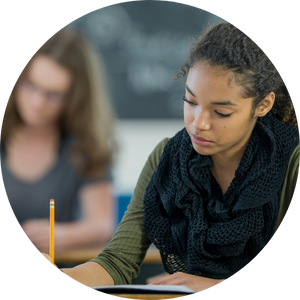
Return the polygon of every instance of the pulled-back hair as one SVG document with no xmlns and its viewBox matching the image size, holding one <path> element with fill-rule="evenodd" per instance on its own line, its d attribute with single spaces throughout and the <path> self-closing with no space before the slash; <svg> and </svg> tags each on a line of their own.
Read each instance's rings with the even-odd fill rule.
<svg viewBox="0 0 300 300">
<path fill-rule="evenodd" d="M 233 79 L 236 84 L 243 87 L 242 97 L 247 98 L 253 98 L 253 109 L 255 109 L 264 98 L 271 92 L 275 92 L 275 101 L 270 113 L 274 115 L 281 121 L 293 127 L 297 127 L 297 123 L 295 111 L 288 91 L 281 77 L 276 69 L 264 52 L 246 35 L 230 23 L 224 22 L 212 27 L 208 27 L 199 38 L 195 39 L 191 47 L 189 60 L 183 65 L 181 71 L 174 77 L 177 79 L 184 75 L 198 62 L 206 62 L 210 65 L 220 67 L 230 74 L 230 79 Z"/>
</svg>

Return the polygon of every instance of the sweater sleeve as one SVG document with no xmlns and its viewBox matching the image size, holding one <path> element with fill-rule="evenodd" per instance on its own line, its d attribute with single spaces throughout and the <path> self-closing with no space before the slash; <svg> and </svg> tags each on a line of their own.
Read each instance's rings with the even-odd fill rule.
<svg viewBox="0 0 300 300">
<path fill-rule="evenodd" d="M 297 180 L 299 167 L 300 147 L 300 145 L 297 145 L 292 154 L 287 168 L 285 179 L 283 184 L 281 196 L 279 213 L 277 221 L 276 229 L 278 228 L 284 217 L 292 199 Z"/>
<path fill-rule="evenodd" d="M 166 137 L 156 147 L 150 155 L 141 173 L 139 178 L 129 205 L 112 239 L 106 248 L 95 258 L 91 260 L 101 265 L 113 278 L 115 285 L 124 284 L 130 284 L 132 279 L 136 277 L 139 273 L 139 268 L 151 243 L 146 234 L 144 226 L 144 213 L 143 200 L 145 191 L 156 168 L 164 148 L 168 140 Z"/>
</svg>

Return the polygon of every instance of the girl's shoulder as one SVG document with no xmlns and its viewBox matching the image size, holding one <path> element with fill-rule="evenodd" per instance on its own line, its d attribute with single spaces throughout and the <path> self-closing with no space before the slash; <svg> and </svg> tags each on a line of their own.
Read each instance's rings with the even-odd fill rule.
<svg viewBox="0 0 300 300">
<path fill-rule="evenodd" d="M 277 222 L 276 228 L 278 228 L 282 221 L 284 217 L 292 199 L 297 182 L 298 176 L 299 167 L 300 153 L 300 144 L 298 144 L 295 148 L 290 157 L 289 163 L 286 172 L 285 179 L 283 184 L 281 193 L 280 206 Z"/>
<path fill-rule="evenodd" d="M 165 147 L 168 142 L 169 142 L 170 138 L 165 138 L 159 142 L 156 146 L 152 152 L 149 156 L 148 158 L 148 162 L 152 167 L 154 170 L 158 164 Z"/>
<path fill-rule="evenodd" d="M 285 180 L 285 181 L 289 182 L 290 187 L 291 185 L 292 192 L 292 194 L 295 188 L 298 175 L 299 166 L 300 154 L 300 144 L 298 144 L 293 151 L 290 157 L 286 173 Z"/>
<path fill-rule="evenodd" d="M 299 166 L 300 152 L 300 144 L 298 144 L 295 148 L 290 158 L 290 162 L 288 163 L 291 165 L 295 165 Z"/>
</svg>

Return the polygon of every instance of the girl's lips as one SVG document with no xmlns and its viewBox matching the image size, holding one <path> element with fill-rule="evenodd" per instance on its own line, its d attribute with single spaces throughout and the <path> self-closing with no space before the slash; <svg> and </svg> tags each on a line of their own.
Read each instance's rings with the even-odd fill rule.
<svg viewBox="0 0 300 300">
<path fill-rule="evenodd" d="M 209 141 L 199 137 L 195 136 L 192 134 L 191 133 L 191 138 L 194 143 L 200 146 L 208 146 L 212 144 L 212 141 Z"/>
<path fill-rule="evenodd" d="M 212 144 L 212 141 L 207 140 L 196 136 L 196 135 L 191 134 L 191 136 L 192 136 L 197 140 L 207 142 L 211 142 Z"/>
</svg>

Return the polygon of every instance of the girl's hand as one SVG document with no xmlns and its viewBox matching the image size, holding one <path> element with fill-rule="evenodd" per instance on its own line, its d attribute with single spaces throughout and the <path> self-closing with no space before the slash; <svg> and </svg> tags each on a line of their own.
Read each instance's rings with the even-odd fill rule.
<svg viewBox="0 0 300 300">
<path fill-rule="evenodd" d="M 31 220 L 28 220 L 21 224 L 24 231 L 33 244 L 42 252 L 48 252 L 49 250 L 50 228 L 50 224 L 48 219 L 35 219 Z M 60 224 L 55 223 L 55 245 L 56 249 L 60 249 L 62 248 L 61 241 L 63 241 L 62 236 L 63 232 L 62 227 Z"/>
<path fill-rule="evenodd" d="M 178 272 L 171 275 L 168 275 L 155 280 L 149 283 L 151 285 L 184 285 L 193 290 L 196 292 L 204 290 L 213 286 L 219 283 L 224 280 L 220 280 L 202 277 L 188 274 L 180 272 Z"/>
</svg>

